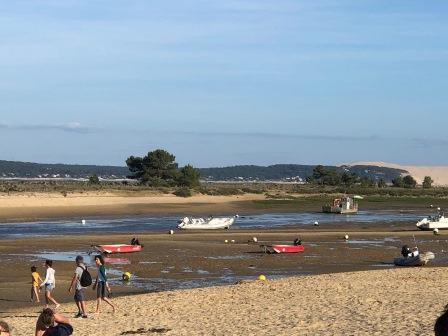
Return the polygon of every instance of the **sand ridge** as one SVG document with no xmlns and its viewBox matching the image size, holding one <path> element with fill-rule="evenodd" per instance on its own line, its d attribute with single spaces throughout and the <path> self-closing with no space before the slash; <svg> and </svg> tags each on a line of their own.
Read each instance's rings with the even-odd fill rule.
<svg viewBox="0 0 448 336">
<path fill-rule="evenodd" d="M 378 161 L 371 162 L 367 161 L 361 161 L 359 162 L 350 163 L 351 166 L 356 165 L 368 165 L 382 167 L 386 167 L 400 169 L 407 171 L 409 174 L 415 178 L 417 182 L 421 184 L 425 176 L 430 176 L 434 181 L 434 185 L 439 186 L 448 186 L 448 166 L 428 166 L 406 165 L 401 165 L 397 164 Z"/>
<path fill-rule="evenodd" d="M 448 301 L 446 268 L 407 268 L 318 275 L 263 281 L 253 281 L 235 285 L 146 294 L 114 299 L 121 309 L 114 317 L 105 305 L 100 319 L 71 319 L 75 330 L 74 335 L 111 336 L 139 330 L 141 335 L 163 331 L 165 335 L 341 335 L 432 335 L 434 321 Z M 32 335 L 37 309 L 28 308 L 24 310 L 1 313 L 0 317 L 13 325 L 15 329 L 14 335 Z M 70 316 L 75 310 L 74 304 L 64 304 L 59 310 Z M 88 302 L 89 309 L 93 309 L 93 302 Z"/>
</svg>

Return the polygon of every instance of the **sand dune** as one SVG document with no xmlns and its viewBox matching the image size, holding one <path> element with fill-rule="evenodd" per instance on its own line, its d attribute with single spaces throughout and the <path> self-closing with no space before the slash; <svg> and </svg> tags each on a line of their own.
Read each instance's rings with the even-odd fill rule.
<svg viewBox="0 0 448 336">
<path fill-rule="evenodd" d="M 446 268 L 407 268 L 333 274 L 263 281 L 254 281 L 237 285 L 146 294 L 114 299 L 121 309 L 114 317 L 105 306 L 101 319 L 73 320 L 76 335 L 107 336 L 132 334 L 197 335 L 384 335 L 431 335 L 435 319 L 448 301 Z M 15 328 L 14 335 L 32 335 L 34 323 L 38 308 L 1 313 L 0 318 L 10 322 Z M 75 304 L 64 304 L 59 311 L 69 315 L 74 313 Z M 93 302 L 89 302 L 89 307 L 93 309 Z"/>
<path fill-rule="evenodd" d="M 371 162 L 367 161 L 357 162 L 349 164 L 351 165 L 369 165 L 383 167 L 387 167 L 401 169 L 406 171 L 417 180 L 418 183 L 422 183 L 425 176 L 430 176 L 434 181 L 434 185 L 439 186 L 448 186 L 448 166 L 415 166 L 399 165 L 397 164 L 378 161 Z"/>
</svg>

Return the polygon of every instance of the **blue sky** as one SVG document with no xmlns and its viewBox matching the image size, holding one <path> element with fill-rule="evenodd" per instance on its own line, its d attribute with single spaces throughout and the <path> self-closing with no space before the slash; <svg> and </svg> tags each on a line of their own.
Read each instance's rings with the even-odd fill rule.
<svg viewBox="0 0 448 336">
<path fill-rule="evenodd" d="M 123 165 L 129 155 L 142 155 L 157 148 L 164 148 L 176 155 L 178 162 L 203 167 L 242 164 L 273 164 L 277 163 L 336 164 L 362 160 L 380 160 L 406 164 L 447 165 L 448 126 L 448 1 L 385 0 L 299 1 L 278 0 L 176 1 L 17 0 L 0 2 L 0 159 L 38 162 Z"/>
</svg>

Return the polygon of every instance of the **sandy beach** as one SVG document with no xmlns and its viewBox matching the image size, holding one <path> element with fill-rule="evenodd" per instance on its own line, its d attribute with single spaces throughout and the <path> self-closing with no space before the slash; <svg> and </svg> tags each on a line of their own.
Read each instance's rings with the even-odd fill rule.
<svg viewBox="0 0 448 336">
<path fill-rule="evenodd" d="M 166 232 L 140 232 L 139 237 L 145 248 L 141 253 L 112 256 L 106 264 L 112 275 L 114 299 L 121 309 L 113 317 L 105 305 L 100 319 L 72 320 L 76 335 L 125 335 L 130 334 L 211 335 L 389 335 L 405 333 L 409 335 L 430 335 L 435 319 L 448 300 L 444 290 L 448 282 L 445 276 L 447 234 L 435 236 L 430 232 L 415 231 L 415 223 L 405 221 L 378 223 L 329 223 L 316 226 L 297 224 L 279 228 L 240 229 L 211 232 L 179 232 L 169 236 Z M 36 265 L 43 276 L 42 262 L 46 258 L 54 259 L 58 285 L 54 294 L 62 304 L 60 311 L 70 317 L 77 311 L 67 290 L 74 268 L 74 256 L 80 253 L 87 257 L 91 244 L 128 242 L 131 234 L 109 232 L 103 235 L 84 234 L 6 239 L 0 239 L 2 270 L 0 274 L 0 317 L 15 326 L 14 335 L 31 335 L 41 305 L 29 303 L 29 266 Z M 112 195 L 22 195 L 2 197 L 0 209 L 4 218 L 19 222 L 24 217 L 36 218 L 36 214 L 49 217 L 85 214 L 90 209 L 99 216 L 110 210 L 109 216 L 141 213 L 170 214 L 219 211 L 252 210 L 251 202 L 265 198 L 259 195 L 180 198 L 160 195 L 131 197 Z M 398 269 L 390 263 L 398 255 L 402 244 L 412 244 L 415 238 L 422 251 L 433 251 L 438 258 L 427 268 Z M 307 248 L 302 254 L 265 255 L 259 245 L 274 242 L 290 242 L 299 234 Z M 126 270 L 134 275 L 129 284 L 121 282 L 120 276 Z M 94 292 L 88 291 L 89 311 L 94 309 Z M 268 281 L 256 281 L 259 274 L 267 275 Z M 255 236 L 259 238 L 257 245 L 248 241 Z M 351 236 L 347 242 L 343 238 L 347 232 Z M 421 204 L 415 207 L 421 212 Z M 400 211 L 391 206 L 391 211 Z"/>
<path fill-rule="evenodd" d="M 21 221 L 48 218 L 91 216 L 108 216 L 130 214 L 134 215 L 145 214 L 163 214 L 167 213 L 176 214 L 206 214 L 220 212 L 233 214 L 237 211 L 247 207 L 246 202 L 265 199 L 265 195 L 255 194 L 249 194 L 234 196 L 218 196 L 196 195 L 188 198 L 178 197 L 172 194 L 152 193 L 141 194 L 137 193 L 85 192 L 87 193 L 71 193 L 64 196 L 59 193 L 32 193 L 0 194 L 0 221 L 5 220 Z"/>
<path fill-rule="evenodd" d="M 100 319 L 71 319 L 77 335 L 92 335 L 105 336 L 133 334 L 200 335 L 400 335 L 431 335 L 434 321 L 448 300 L 446 289 L 448 282 L 445 268 L 412 268 L 330 274 L 262 281 L 254 281 L 228 286 L 145 294 L 114 299 L 121 309 L 113 316 L 105 307 Z M 31 335 L 38 311 L 35 307 L 2 313 L 0 317 L 11 323 L 15 329 L 14 335 Z M 65 304 L 58 310 L 69 316 L 74 313 L 74 304 Z M 89 302 L 89 308 L 93 310 L 93 302 Z"/>
</svg>

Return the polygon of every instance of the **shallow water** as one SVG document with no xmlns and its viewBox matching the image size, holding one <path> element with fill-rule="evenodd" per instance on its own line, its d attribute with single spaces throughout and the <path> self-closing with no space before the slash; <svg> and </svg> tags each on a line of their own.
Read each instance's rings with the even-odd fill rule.
<svg viewBox="0 0 448 336">
<path fill-rule="evenodd" d="M 147 231 L 162 231 L 176 228 L 179 217 L 170 216 L 150 217 L 135 216 L 126 218 L 87 218 L 84 225 L 81 218 L 77 220 L 56 220 L 16 223 L 4 223 L 0 224 L 0 237 L 9 239 L 14 238 L 31 236 L 35 237 L 40 236 L 56 235 L 79 234 L 91 234 L 100 232 L 123 233 L 131 232 L 135 233 Z M 300 224 L 307 224 L 312 225 L 316 220 L 319 224 L 336 223 L 350 223 L 355 222 L 366 223 L 402 221 L 415 222 L 425 215 L 414 211 L 371 210 L 373 211 L 361 211 L 357 214 L 353 215 L 342 215 L 306 212 L 294 213 L 273 213 L 244 216 L 239 217 L 236 222 L 232 227 L 232 230 L 258 228 L 271 228 L 289 225 Z"/>
</svg>

